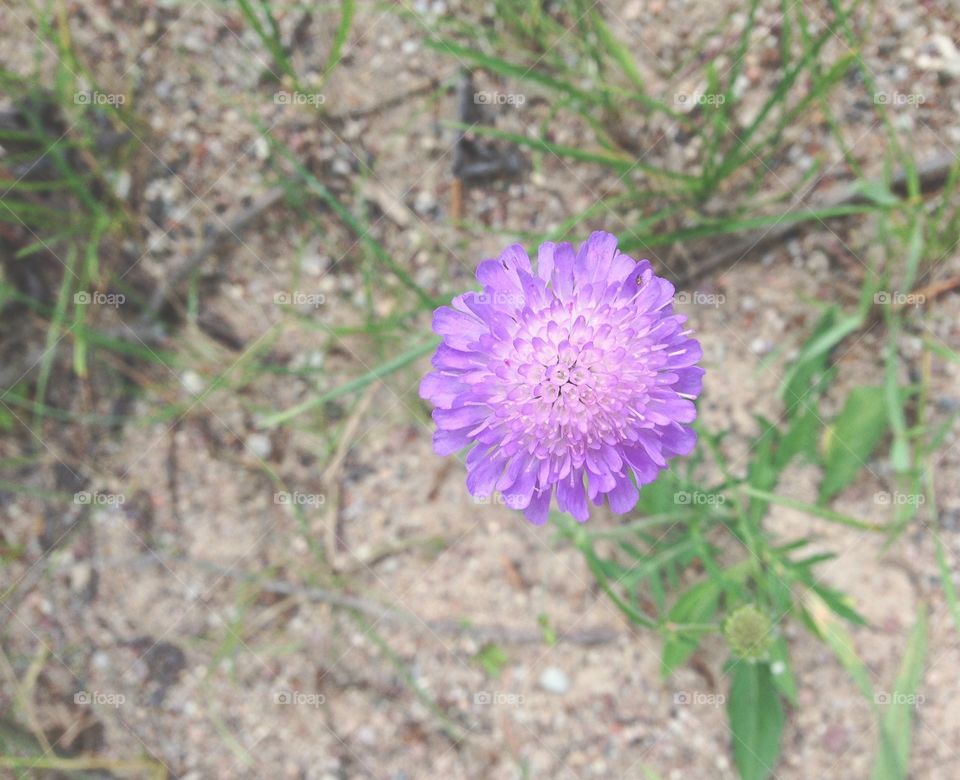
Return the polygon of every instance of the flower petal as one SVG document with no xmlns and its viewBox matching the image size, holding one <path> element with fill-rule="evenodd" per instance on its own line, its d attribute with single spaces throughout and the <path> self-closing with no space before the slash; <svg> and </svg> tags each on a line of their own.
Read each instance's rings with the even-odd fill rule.
<svg viewBox="0 0 960 780">
<path fill-rule="evenodd" d="M 563 511 L 568 511 L 578 522 L 584 522 L 588 519 L 589 514 L 583 480 L 583 471 L 574 471 L 565 479 L 559 482 L 557 489 L 558 506 Z"/>
<path fill-rule="evenodd" d="M 633 509 L 636 505 L 639 498 L 639 491 L 629 475 L 623 475 L 617 479 L 615 487 L 607 493 L 607 496 L 611 510 L 618 514 L 623 514 Z"/>
<path fill-rule="evenodd" d="M 545 524 L 548 518 L 552 489 L 535 490 L 530 502 L 524 511 L 526 517 L 532 524 L 539 525 Z"/>
</svg>

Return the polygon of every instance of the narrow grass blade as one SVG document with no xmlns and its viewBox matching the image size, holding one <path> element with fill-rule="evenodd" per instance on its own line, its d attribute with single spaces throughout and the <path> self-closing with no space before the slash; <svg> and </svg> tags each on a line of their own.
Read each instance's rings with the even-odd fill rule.
<svg viewBox="0 0 960 780">
<path fill-rule="evenodd" d="M 888 706 L 881 719 L 882 733 L 888 737 L 881 740 L 881 747 L 871 774 L 872 780 L 905 780 L 908 772 L 914 712 L 923 699 L 916 694 L 922 677 L 927 648 L 927 618 L 925 609 L 921 609 L 910 636 L 893 692 L 884 695 Z"/>
<path fill-rule="evenodd" d="M 304 166 L 287 147 L 265 131 L 265 136 L 273 148 L 289 161 L 310 191 L 325 201 L 350 230 L 373 251 L 375 257 L 407 287 L 411 289 L 425 307 L 432 309 L 441 303 L 434 299 L 414 281 L 410 275 L 398 264 L 384 247 L 372 237 L 366 227 L 309 171 Z"/>
<path fill-rule="evenodd" d="M 426 355 L 436 348 L 438 341 L 432 338 L 430 340 L 407 351 L 376 368 L 328 392 L 312 397 L 293 407 L 266 417 L 260 423 L 262 427 L 269 428 L 278 426 L 333 399 L 355 392 Z"/>
<path fill-rule="evenodd" d="M 802 511 L 814 516 L 845 526 L 867 531 L 885 532 L 889 529 L 884 525 L 861 520 L 830 509 L 757 489 L 744 483 L 739 489 L 748 495 L 775 504 Z"/>
</svg>

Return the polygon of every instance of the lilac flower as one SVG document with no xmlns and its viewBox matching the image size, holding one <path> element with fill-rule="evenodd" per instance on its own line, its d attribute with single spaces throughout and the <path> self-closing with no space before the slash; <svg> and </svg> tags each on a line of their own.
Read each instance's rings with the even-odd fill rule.
<svg viewBox="0 0 960 780">
<path fill-rule="evenodd" d="M 703 369 L 695 365 L 702 355 L 700 345 L 683 326 L 686 318 L 673 312 L 674 285 L 654 274 L 648 261 L 637 262 L 619 251 L 614 235 L 595 231 L 576 253 L 569 243 L 540 245 L 535 273 L 522 246 L 509 246 L 497 260 L 485 260 L 476 271 L 483 292 L 467 292 L 433 314 L 433 330 L 443 338 L 432 360 L 434 369 L 423 378 L 419 394 L 434 405 L 434 450 L 444 456 L 473 445 L 466 458 L 468 492 L 479 498 L 500 492 L 508 506 L 524 510 L 527 518 L 537 524 L 545 522 L 554 490 L 559 508 L 582 522 L 588 518 L 588 498 L 599 506 L 606 498 L 612 510 L 621 515 L 636 506 L 639 486 L 652 482 L 673 456 L 690 454 L 697 438 L 688 426 L 696 417 L 694 401 L 701 389 Z"/>
</svg>

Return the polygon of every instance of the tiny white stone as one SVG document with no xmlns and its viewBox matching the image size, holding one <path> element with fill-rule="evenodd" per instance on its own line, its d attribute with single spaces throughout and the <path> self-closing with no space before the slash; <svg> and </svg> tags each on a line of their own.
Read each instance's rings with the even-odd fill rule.
<svg viewBox="0 0 960 780">
<path fill-rule="evenodd" d="M 192 395 L 198 395 L 206 388 L 206 384 L 202 378 L 194 371 L 188 370 L 183 373 L 181 379 L 181 383 L 185 390 Z"/>
<path fill-rule="evenodd" d="M 261 433 L 253 433 L 246 438 L 246 446 L 251 453 L 260 460 L 265 460 L 269 458 L 272 452 L 272 443 L 268 435 Z"/>
<path fill-rule="evenodd" d="M 113 182 L 113 187 L 114 193 L 119 200 L 126 200 L 130 192 L 132 179 L 129 171 L 123 170 L 118 172 Z"/>
<path fill-rule="evenodd" d="M 553 666 L 545 668 L 538 680 L 539 686 L 546 691 L 554 694 L 561 695 L 565 693 L 569 690 L 570 684 L 569 678 L 563 670 L 558 667 Z"/>
<path fill-rule="evenodd" d="M 270 154 L 270 147 L 268 141 L 263 136 L 259 136 L 254 143 L 253 148 L 254 154 L 258 160 L 265 160 L 269 158 Z"/>
</svg>

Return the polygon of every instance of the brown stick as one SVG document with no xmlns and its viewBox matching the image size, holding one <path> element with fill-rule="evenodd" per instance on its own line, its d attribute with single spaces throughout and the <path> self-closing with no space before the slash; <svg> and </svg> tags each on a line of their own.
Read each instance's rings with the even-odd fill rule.
<svg viewBox="0 0 960 780">
<path fill-rule="evenodd" d="M 916 289 L 912 294 L 918 298 L 923 304 L 929 300 L 933 300 L 953 290 L 960 288 L 960 274 L 938 282 L 934 282 Z M 903 308 L 906 304 L 897 304 L 898 308 Z"/>
<path fill-rule="evenodd" d="M 322 118 L 327 122 L 340 124 L 349 121 L 377 115 L 403 105 L 412 99 L 426 95 L 436 90 L 442 85 L 438 79 L 431 79 L 426 83 L 371 106 L 353 109 L 337 115 L 327 115 Z"/>
</svg>

